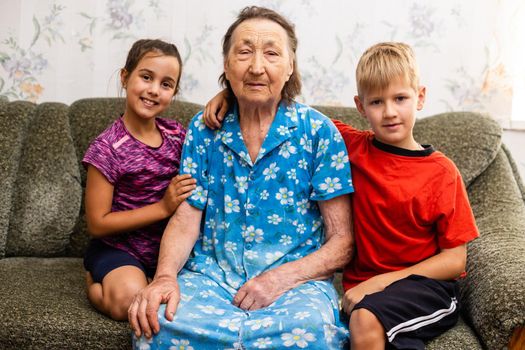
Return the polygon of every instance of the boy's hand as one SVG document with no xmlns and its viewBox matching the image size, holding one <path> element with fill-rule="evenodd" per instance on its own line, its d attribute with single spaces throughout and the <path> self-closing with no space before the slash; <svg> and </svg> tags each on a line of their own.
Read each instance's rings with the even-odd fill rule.
<svg viewBox="0 0 525 350">
<path fill-rule="evenodd" d="M 210 129 L 215 129 L 220 128 L 225 115 L 229 107 L 227 100 L 228 94 L 228 90 L 224 89 L 215 96 L 206 104 L 205 109 L 203 114 L 204 122 Z"/>
<path fill-rule="evenodd" d="M 381 279 L 382 275 L 378 275 L 367 280 L 346 291 L 342 299 L 342 307 L 346 314 L 350 315 L 351 312 L 357 303 L 359 303 L 365 296 L 381 291 L 386 287 Z"/>
<path fill-rule="evenodd" d="M 192 192 L 196 187 L 196 180 L 192 178 L 190 174 L 184 174 L 173 177 L 162 199 L 161 198 L 161 203 L 164 208 L 170 217 L 178 207 L 184 200 L 190 196 Z"/>
</svg>

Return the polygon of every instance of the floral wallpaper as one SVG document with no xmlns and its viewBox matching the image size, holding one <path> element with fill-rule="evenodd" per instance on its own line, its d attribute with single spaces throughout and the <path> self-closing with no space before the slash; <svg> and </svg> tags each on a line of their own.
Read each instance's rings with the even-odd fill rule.
<svg viewBox="0 0 525 350">
<path fill-rule="evenodd" d="M 48 0 L 2 0 L 0 7 L 0 95 L 12 100 L 19 99 L 38 102 L 55 101 L 71 103 L 79 98 L 117 96 L 122 94 L 118 81 L 118 70 L 124 63 L 128 49 L 135 40 L 146 37 L 159 38 L 176 43 L 183 57 L 184 66 L 179 98 L 203 104 L 219 90 L 218 78 L 222 70 L 221 44 L 222 36 L 241 8 L 253 4 L 273 8 L 294 22 L 299 40 L 298 68 L 303 78 L 303 92 L 299 99 L 307 103 L 353 106 L 353 97 L 356 93 L 354 73 L 360 54 L 369 46 L 380 41 L 405 41 L 414 47 L 420 66 L 421 82 L 428 89 L 427 103 L 421 117 L 451 110 L 470 110 L 486 112 L 503 122 L 510 118 L 516 73 L 523 74 L 517 78 L 525 80 L 525 70 L 519 70 L 516 59 L 516 43 L 523 40 L 523 33 L 516 33 L 518 23 L 525 21 L 524 1 L 514 0 L 452 0 L 432 1 L 410 0 L 387 1 L 373 0 L 362 2 L 338 0 L 262 0 L 249 2 L 240 0 L 221 1 L 203 0 L 104 0 L 82 1 Z"/>
</svg>

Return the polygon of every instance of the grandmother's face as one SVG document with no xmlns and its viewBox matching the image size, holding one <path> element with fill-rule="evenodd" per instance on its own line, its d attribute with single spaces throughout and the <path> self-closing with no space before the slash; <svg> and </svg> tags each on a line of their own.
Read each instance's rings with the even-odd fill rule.
<svg viewBox="0 0 525 350">
<path fill-rule="evenodd" d="M 240 104 L 247 103 L 258 105 L 277 103 L 281 100 L 281 93 L 285 84 L 289 79 L 293 71 L 293 60 L 289 48 L 287 32 L 280 25 L 270 20 L 262 19 L 250 19 L 239 24 L 232 34 L 230 49 L 224 63 L 224 71 L 236 97 Z"/>
</svg>

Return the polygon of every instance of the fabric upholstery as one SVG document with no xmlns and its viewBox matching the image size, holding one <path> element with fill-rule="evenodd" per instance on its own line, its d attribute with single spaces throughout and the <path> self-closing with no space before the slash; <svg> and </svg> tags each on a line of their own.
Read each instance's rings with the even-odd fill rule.
<svg viewBox="0 0 525 350">
<path fill-rule="evenodd" d="M 46 103 L 37 106 L 31 123 L 27 131 L 20 160 L 13 201 L 6 252 L 6 256 L 63 256 L 79 212 L 81 196 L 81 188 L 76 156 L 69 130 L 69 124 L 66 105 L 57 103 Z"/>
<path fill-rule="evenodd" d="M 89 303 L 86 297 L 84 272 L 81 259 L 75 258 L 17 258 L 0 259 L 0 274 L 2 278 L 0 289 L 0 349 L 26 350 L 53 349 L 83 350 L 90 349 L 129 349 L 131 345 L 131 333 L 127 322 L 116 322 L 97 312 Z"/>
<path fill-rule="evenodd" d="M 525 326 L 525 205 L 518 188 L 518 183 L 514 177 L 506 154 L 501 149 L 494 161 L 472 184 L 469 189 L 470 200 L 480 232 L 480 237 L 468 245 L 467 278 L 463 281 L 461 291 L 466 313 L 471 316 L 471 321 L 488 348 L 501 348 L 509 339 L 514 327 Z"/>
<path fill-rule="evenodd" d="M 22 151 L 22 145 L 25 135 L 27 127 L 33 116 L 33 112 L 36 107 L 34 103 L 18 101 L 10 103 L 3 101 L 0 110 L 0 123 L 2 126 L 0 129 L 0 167 L 1 171 L 0 184 L 0 259 L 5 256 L 10 216 L 18 171 L 20 158 Z"/>
<path fill-rule="evenodd" d="M 39 349 L 56 348 L 79 349 L 126 349 L 130 347 L 130 331 L 127 323 L 113 321 L 94 310 L 86 300 L 82 255 L 88 239 L 81 199 L 86 173 L 79 163 L 90 141 L 111 123 L 124 110 L 124 98 L 80 99 L 68 107 L 61 104 L 43 104 L 38 106 L 28 102 L 0 102 L 0 170 L 0 282 L 0 349 Z M 505 349 L 515 327 L 525 325 L 525 190 L 514 162 L 505 146 L 501 144 L 501 129 L 492 119 L 479 114 L 453 112 L 418 120 L 415 129 L 416 141 L 430 143 L 455 161 L 464 178 L 481 236 L 468 245 L 467 277 L 461 282 L 462 319 L 455 327 L 427 344 L 427 349 Z M 367 123 L 354 108 L 318 106 L 319 110 L 331 118 L 336 118 L 362 129 L 367 128 Z M 177 118 L 185 125 L 202 106 L 185 102 L 174 102 L 166 114 Z M 6 249 L 9 255 L 31 255 L 27 257 L 5 257 Z"/>
<path fill-rule="evenodd" d="M 493 161 L 500 147 L 502 134 L 501 128 L 496 121 L 486 115 L 472 112 L 449 112 L 418 120 L 414 129 L 414 136 L 417 141 L 422 144 L 431 144 L 437 149 L 452 159 L 460 171 L 464 181 L 467 185 L 487 168 L 489 164 Z"/>
</svg>

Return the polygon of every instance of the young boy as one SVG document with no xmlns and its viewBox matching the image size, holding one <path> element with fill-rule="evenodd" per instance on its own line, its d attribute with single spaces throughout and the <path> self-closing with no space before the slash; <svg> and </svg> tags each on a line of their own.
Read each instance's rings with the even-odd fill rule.
<svg viewBox="0 0 525 350">
<path fill-rule="evenodd" d="M 359 131 L 339 121 L 334 121 L 346 143 L 352 167 L 352 177 L 356 191 L 353 195 L 355 254 L 352 261 L 345 269 L 343 275 L 344 296 L 343 309 L 349 316 L 352 350 L 393 348 L 404 349 L 424 349 L 424 342 L 442 333 L 454 325 L 458 318 L 458 301 L 456 279 L 464 274 L 466 262 L 466 243 L 479 235 L 460 174 L 452 161 L 429 145 L 421 145 L 414 140 L 413 131 L 416 111 L 422 109 L 425 98 L 425 87 L 419 86 L 417 65 L 411 48 L 404 43 L 380 43 L 369 48 L 360 59 L 356 73 L 358 95 L 354 99 L 359 112 L 370 124 L 372 131 Z"/>
</svg>

